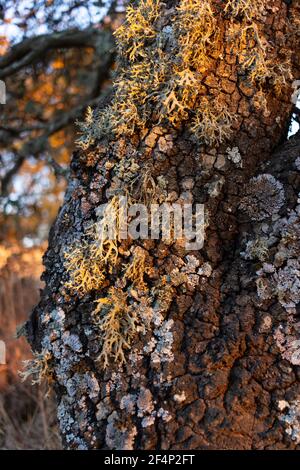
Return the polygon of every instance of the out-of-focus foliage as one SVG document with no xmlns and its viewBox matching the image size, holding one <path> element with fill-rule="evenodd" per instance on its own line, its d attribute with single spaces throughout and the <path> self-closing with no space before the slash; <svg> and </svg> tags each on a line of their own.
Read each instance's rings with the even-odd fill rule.
<svg viewBox="0 0 300 470">
<path fill-rule="evenodd" d="M 41 259 L 46 246 L 40 243 L 47 238 L 49 227 L 56 215 L 64 193 L 69 162 L 78 130 L 74 122 L 81 120 L 86 108 L 97 104 L 108 95 L 110 88 L 110 73 L 114 66 L 114 49 L 113 32 L 122 19 L 124 1 L 104 0 L 0 0 L 0 78 L 6 85 L 6 104 L 0 104 L 0 339 L 6 343 L 7 365 L 0 365 L 0 449 L 56 449 L 61 447 L 53 411 L 54 400 L 45 400 L 45 384 L 32 386 L 30 382 L 22 383 L 18 373 L 22 368 L 22 361 L 33 359 L 25 339 L 15 339 L 16 328 L 27 319 L 31 308 L 38 301 L 40 284 L 39 278 L 43 269 Z"/>
<path fill-rule="evenodd" d="M 28 245 L 39 243 L 47 237 L 48 229 L 62 200 L 69 160 L 73 150 L 77 131 L 75 121 L 80 119 L 87 106 L 93 106 L 109 93 L 110 73 L 114 63 L 114 49 L 113 32 L 120 23 L 125 2 L 110 0 L 40 0 L 36 1 L 12 0 L 0 1 L 0 78 L 6 85 L 6 105 L 0 105 L 0 242 L 21 241 Z"/>
</svg>

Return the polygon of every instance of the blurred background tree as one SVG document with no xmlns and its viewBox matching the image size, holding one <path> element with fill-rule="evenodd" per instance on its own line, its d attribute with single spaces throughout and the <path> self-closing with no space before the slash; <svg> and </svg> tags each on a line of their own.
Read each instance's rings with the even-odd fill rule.
<svg viewBox="0 0 300 470">
<path fill-rule="evenodd" d="M 62 200 L 70 155 L 73 151 L 77 131 L 75 120 L 80 120 L 86 108 L 107 99 L 110 89 L 110 78 L 114 65 L 115 50 L 113 32 L 122 20 L 125 2 L 121 0 L 41 0 L 37 1 L 5 0 L 0 2 L 0 79 L 5 82 L 7 91 L 6 104 L 0 107 L 0 243 L 21 243 L 28 247 L 39 244 L 47 239 L 48 230 Z"/>
<path fill-rule="evenodd" d="M 62 201 L 67 176 L 69 160 L 75 147 L 78 130 L 75 122 L 81 120 L 87 107 L 106 101 L 110 92 L 110 79 L 114 68 L 115 50 L 113 32 L 123 19 L 125 0 L 0 0 L 0 78 L 6 85 L 6 105 L 0 104 L 0 339 L 6 342 L 7 365 L 0 365 L 0 448 L 20 449 L 55 448 L 60 447 L 53 410 L 53 400 L 45 400 L 45 387 L 21 382 L 17 372 L 22 369 L 22 361 L 31 358 L 31 353 L 25 341 L 15 340 L 15 329 L 27 318 L 32 307 L 37 301 L 42 284 L 39 279 L 42 269 L 41 260 L 50 227 Z"/>
</svg>

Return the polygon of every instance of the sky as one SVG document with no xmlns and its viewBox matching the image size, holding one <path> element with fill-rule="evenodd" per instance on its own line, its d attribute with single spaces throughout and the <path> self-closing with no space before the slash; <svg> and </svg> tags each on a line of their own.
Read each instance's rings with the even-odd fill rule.
<svg viewBox="0 0 300 470">
<path fill-rule="evenodd" d="M 86 6 L 79 7 L 73 10 L 68 16 L 67 20 L 70 25 L 80 28 L 85 28 L 91 23 L 95 24 L 99 23 L 107 11 L 107 6 L 103 7 L 96 6 L 92 0 L 86 2 Z M 5 21 L 0 24 L 0 36 L 6 37 L 10 42 L 17 43 L 22 39 L 24 32 L 18 23 L 21 21 L 16 19 L 16 9 L 15 2 L 8 2 L 6 3 L 12 5 L 5 10 Z M 31 25 L 26 32 L 27 36 L 43 34 L 48 33 L 48 28 L 45 19 L 45 9 L 41 8 L 36 8 L 35 15 L 29 22 Z M 19 14 L 26 16 L 31 9 L 35 8 L 36 1 L 32 0 L 20 0 L 18 3 Z M 72 0 L 64 0 L 61 5 L 58 6 L 54 14 L 54 19 L 58 20 L 63 17 L 72 3 Z M 64 29 L 66 23 L 62 23 L 61 28 L 59 22 L 57 30 Z M 46 0 L 45 1 L 41 3 L 46 3 Z"/>
</svg>

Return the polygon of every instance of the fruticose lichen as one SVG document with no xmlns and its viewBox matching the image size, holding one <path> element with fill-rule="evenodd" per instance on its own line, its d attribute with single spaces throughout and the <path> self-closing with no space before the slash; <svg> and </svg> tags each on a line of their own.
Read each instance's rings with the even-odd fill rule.
<svg viewBox="0 0 300 470">
<path fill-rule="evenodd" d="M 283 41 L 279 56 L 275 47 L 271 48 L 268 40 L 261 27 L 272 5 L 262 0 L 248 1 L 229 0 L 220 8 L 211 0 L 181 0 L 177 8 L 171 9 L 168 13 L 171 17 L 171 24 L 161 28 L 160 19 L 165 7 L 160 0 L 142 0 L 135 6 L 128 6 L 125 22 L 116 32 L 120 61 L 118 76 L 115 82 L 115 96 L 110 106 L 93 116 L 89 110 L 85 124 L 81 125 L 84 133 L 79 143 L 85 148 L 98 137 L 106 135 L 109 130 L 116 136 L 133 135 L 135 131 L 145 130 L 150 120 L 158 125 L 170 124 L 176 128 L 190 121 L 190 130 L 203 142 L 209 145 L 216 145 L 227 139 L 232 134 L 235 117 L 226 104 L 222 90 L 216 85 L 214 93 L 208 94 L 206 84 L 207 71 L 215 69 L 215 58 L 224 56 L 228 48 L 236 55 L 238 68 L 245 77 L 245 83 L 249 81 L 260 89 L 262 107 L 266 113 L 266 100 L 263 86 L 268 81 L 277 94 L 281 93 L 291 75 L 290 56 Z M 226 29 L 219 27 L 225 21 Z"/>
<path fill-rule="evenodd" d="M 51 353 L 47 351 L 43 351 L 40 353 L 36 353 L 34 359 L 23 361 L 24 365 L 23 370 L 19 372 L 22 381 L 26 381 L 30 377 L 33 385 L 40 384 L 45 380 L 48 384 L 52 382 L 54 378 L 53 375 L 53 368 L 51 364 L 53 359 L 53 357 Z"/>
<path fill-rule="evenodd" d="M 132 202 L 143 202 L 148 209 L 151 204 L 169 201 L 193 202 L 192 186 L 187 185 L 179 196 L 168 190 L 168 181 L 163 174 L 153 177 L 152 161 L 142 162 L 144 156 L 157 152 L 171 157 L 174 145 L 174 134 L 185 127 L 198 143 L 206 145 L 208 152 L 226 141 L 239 126 L 237 119 L 238 113 L 230 107 L 230 94 L 234 92 L 238 79 L 241 88 L 254 97 L 253 105 L 267 113 L 267 99 L 266 82 L 274 95 L 279 95 L 290 77 L 290 56 L 285 46 L 288 37 L 282 40 L 279 57 L 276 46 L 270 50 L 263 23 L 273 6 L 262 0 L 237 2 L 233 0 L 226 0 L 221 8 L 212 0 L 183 0 L 167 11 L 164 2 L 157 0 L 142 0 L 127 8 L 125 22 L 115 33 L 119 55 L 119 65 L 112 102 L 106 109 L 94 112 L 88 108 L 86 122 L 82 124 L 83 135 L 78 144 L 85 150 L 107 136 L 117 140 L 117 162 L 106 161 L 105 167 L 110 173 L 111 185 L 104 191 L 109 203 L 103 218 L 111 219 L 109 208 L 117 211 L 116 233 L 121 222 L 122 213 L 117 207 L 117 198 L 121 193 Z M 150 329 L 151 319 L 145 322 L 144 313 L 155 315 L 155 305 L 159 303 L 161 312 L 167 312 L 176 289 L 182 286 L 188 290 L 194 290 L 200 282 L 200 277 L 210 277 L 210 268 L 203 268 L 188 270 L 179 265 L 158 282 L 148 285 L 153 271 L 143 248 L 137 246 L 133 253 L 128 245 L 124 253 L 119 252 L 122 241 L 116 236 L 114 242 L 102 241 L 94 226 L 65 254 L 65 265 L 69 278 L 65 287 L 82 295 L 97 293 L 94 324 L 98 329 L 101 347 L 100 358 L 105 368 L 110 358 L 121 364 L 125 362 L 124 350 L 130 349 L 135 333 L 144 334 Z M 251 180 L 248 194 L 241 203 L 241 209 L 246 209 L 253 220 L 259 220 L 277 213 L 284 202 L 283 187 L 272 175 L 261 175 Z M 219 198 L 226 181 L 225 176 L 216 175 L 205 187 L 210 198 Z M 238 147 L 226 149 L 228 160 L 242 168 L 242 157 Z M 132 144 L 137 135 L 146 146 L 143 156 Z M 215 169 L 222 170 L 226 162 L 225 153 L 216 157 Z M 230 73 L 223 59 L 227 54 L 235 65 Z M 117 286 L 108 286 L 106 279 L 111 276 L 118 277 Z M 125 155 L 125 140 L 128 136 L 132 146 Z M 213 73 L 220 57 L 221 61 L 216 77 Z M 170 247 L 173 240 L 162 239 Z M 167 21 L 162 26 L 162 18 Z"/>
</svg>

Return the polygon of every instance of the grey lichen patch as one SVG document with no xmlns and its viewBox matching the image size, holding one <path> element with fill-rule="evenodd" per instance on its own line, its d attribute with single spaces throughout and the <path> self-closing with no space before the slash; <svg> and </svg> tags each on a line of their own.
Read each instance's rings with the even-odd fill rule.
<svg viewBox="0 0 300 470">
<path fill-rule="evenodd" d="M 143 351 L 147 354 L 151 353 L 154 349 L 157 342 L 157 340 L 153 337 L 152 337 L 147 344 L 143 347 Z"/>
<path fill-rule="evenodd" d="M 251 179 L 246 188 L 245 187 L 246 194 L 242 199 L 240 205 L 240 209 L 246 213 L 253 221 L 260 221 L 272 216 L 273 215 L 278 213 L 285 201 L 285 197 L 283 185 L 270 174 L 263 174 Z"/>
<path fill-rule="evenodd" d="M 268 239 L 265 237 L 260 237 L 253 240 L 249 240 L 246 244 L 245 251 L 241 252 L 241 256 L 245 259 L 252 260 L 258 259 L 260 261 L 264 261 L 268 256 L 269 251 L 268 244 Z"/>
<path fill-rule="evenodd" d="M 198 271 L 198 274 L 201 276 L 209 278 L 212 275 L 213 269 L 210 263 L 208 262 L 206 262 L 202 264 Z"/>
<path fill-rule="evenodd" d="M 107 445 L 109 449 L 124 450 L 133 450 L 134 446 L 135 438 L 137 434 L 136 426 L 127 423 L 123 423 L 120 419 L 119 415 L 117 411 L 113 411 L 113 412 L 108 418 L 107 423 L 105 440 Z"/>
<path fill-rule="evenodd" d="M 274 334 L 274 338 L 277 346 L 283 358 L 287 360 L 292 364 L 298 366 L 300 365 L 300 329 L 298 324 L 294 323 L 293 319 L 289 319 L 285 325 L 281 325 L 275 330 Z"/>
<path fill-rule="evenodd" d="M 93 373 L 85 372 L 84 374 L 76 373 L 72 377 L 67 380 L 66 386 L 68 393 L 69 397 L 75 397 L 78 392 L 82 395 L 87 394 L 91 400 L 97 399 L 100 390 L 98 382 L 96 378 Z"/>
<path fill-rule="evenodd" d="M 154 350 L 151 354 L 151 362 L 154 364 L 159 364 L 164 362 L 168 362 L 172 361 L 174 357 L 172 352 L 173 338 L 172 328 L 175 322 L 171 319 L 172 320 L 167 320 L 162 323 L 159 327 L 154 330 L 154 334 L 157 341 L 157 343 Z"/>
<path fill-rule="evenodd" d="M 77 334 L 72 334 L 68 331 L 66 331 L 63 335 L 63 340 L 64 344 L 70 347 L 70 349 L 74 351 L 75 352 L 81 352 L 82 350 L 82 344 Z"/>
<path fill-rule="evenodd" d="M 295 312 L 295 307 L 300 301 L 300 265 L 299 260 L 293 259 L 289 259 L 286 266 L 278 270 L 274 277 L 276 284 L 276 291 L 279 301 L 284 308 L 288 311 Z"/>
<path fill-rule="evenodd" d="M 151 426 L 154 425 L 155 421 L 155 416 L 151 415 L 152 416 L 147 416 L 143 418 L 141 424 L 143 428 L 146 428 Z"/>
<path fill-rule="evenodd" d="M 182 268 L 182 272 L 191 273 L 196 273 L 197 271 L 198 265 L 199 267 L 200 262 L 196 256 L 192 255 L 187 255 L 185 258 L 186 262 L 184 266 Z"/>
<path fill-rule="evenodd" d="M 57 415 L 61 431 L 65 439 L 67 448 L 75 448 L 79 450 L 87 450 L 89 447 L 86 440 L 82 437 L 84 432 L 90 445 L 96 440 L 94 429 L 94 425 L 89 422 L 88 413 L 84 396 L 81 398 L 76 405 L 71 407 L 71 402 L 68 396 L 64 395 L 59 403 Z"/>
<path fill-rule="evenodd" d="M 100 387 L 97 379 L 94 373 L 85 369 L 84 365 L 79 366 L 86 358 L 83 344 L 74 326 L 70 331 L 66 326 L 66 317 L 65 312 L 59 308 L 53 310 L 49 313 L 45 312 L 42 319 L 44 327 L 48 329 L 50 335 L 45 335 L 42 340 L 43 347 L 47 348 L 47 354 L 51 355 L 55 362 L 53 373 L 57 382 L 65 391 L 58 406 L 58 419 L 60 430 L 65 440 L 65 447 L 72 449 L 87 449 L 96 442 L 96 425 L 89 410 L 90 403 L 97 403 L 99 398 Z"/>
<path fill-rule="evenodd" d="M 289 210 L 287 216 L 277 217 L 275 221 L 269 226 L 269 230 L 264 230 L 264 224 L 260 225 L 260 229 L 265 233 L 265 236 L 259 238 L 255 241 L 248 242 L 244 254 L 244 258 L 249 259 L 253 259 L 257 258 L 262 263 L 260 269 L 256 272 L 257 278 L 256 277 L 257 294 L 260 302 L 268 302 L 275 298 L 286 314 L 286 318 L 281 320 L 280 324 L 273 333 L 274 339 L 282 357 L 294 365 L 300 365 L 300 325 L 297 319 L 297 308 L 300 303 L 300 264 L 299 260 L 300 246 L 300 205 L 298 200 L 297 204 L 293 210 Z M 266 331 L 266 327 L 261 326 L 260 330 Z"/>
<path fill-rule="evenodd" d="M 67 404 L 67 397 L 63 396 L 58 406 L 57 412 L 57 416 L 60 424 L 61 429 L 68 434 L 68 433 L 71 429 L 73 424 L 74 424 L 74 419 L 69 410 Z"/>
<path fill-rule="evenodd" d="M 295 400 L 294 402 L 290 403 L 282 399 L 278 404 L 280 410 L 285 410 L 285 413 L 280 415 L 280 419 L 285 425 L 285 433 L 289 436 L 291 440 L 298 444 L 300 443 L 300 400 Z"/>
<path fill-rule="evenodd" d="M 46 311 L 42 314 L 41 318 L 41 322 L 46 329 L 46 326 L 49 330 L 49 335 L 44 337 L 43 340 L 42 345 L 44 349 L 50 349 L 50 343 L 61 337 L 62 332 L 64 331 L 65 315 L 64 311 L 60 307 L 51 311 L 50 313 Z"/>
<path fill-rule="evenodd" d="M 151 414 L 154 409 L 153 399 L 152 394 L 150 390 L 144 387 L 141 387 L 138 397 L 137 401 L 138 415 L 140 417 L 142 417 L 148 414 Z"/>
<path fill-rule="evenodd" d="M 111 414 L 113 410 L 113 406 L 109 397 L 105 397 L 102 401 L 97 404 L 97 409 L 96 416 L 97 422 L 103 421 L 104 420 Z"/>
<path fill-rule="evenodd" d="M 208 191 L 208 194 L 213 198 L 214 198 L 218 197 L 221 193 L 223 187 L 225 183 L 225 179 L 223 176 L 219 178 L 215 178 L 212 182 L 207 184 L 206 186 Z"/>
<path fill-rule="evenodd" d="M 137 398 L 136 394 L 128 394 L 124 396 L 123 396 L 120 403 L 120 409 L 123 410 L 123 409 L 129 414 L 133 414 L 135 411 L 136 406 Z"/>
<path fill-rule="evenodd" d="M 296 307 L 300 302 L 300 265 L 298 257 L 300 248 L 300 217 L 299 213 L 300 209 L 300 205 L 297 205 L 294 210 L 290 212 L 288 217 L 279 218 L 273 226 L 272 232 L 270 238 L 274 235 L 279 241 L 273 261 L 267 263 L 263 263 L 261 269 L 257 272 L 258 276 L 257 282 L 258 290 L 258 295 L 262 298 L 270 298 L 276 296 L 281 304 L 288 313 L 296 314 Z M 268 242 L 268 238 L 260 238 L 260 246 L 263 240 L 263 248 L 259 248 L 259 253 L 257 250 L 257 243 L 253 245 L 248 246 L 248 252 L 253 253 L 253 248 L 260 256 L 260 260 L 266 259 Z"/>
<path fill-rule="evenodd" d="M 226 151 L 228 160 L 232 161 L 237 167 L 242 167 L 243 165 L 242 158 L 238 147 L 229 148 L 229 146 Z"/>
<path fill-rule="evenodd" d="M 181 286 L 193 290 L 198 286 L 200 278 L 197 271 L 200 264 L 199 259 L 195 256 L 190 254 L 186 256 L 184 260 L 179 258 L 173 257 L 173 265 L 175 266 L 170 273 L 170 284 L 175 287 Z"/>
<path fill-rule="evenodd" d="M 186 395 L 185 391 L 180 392 L 182 393 L 174 394 L 173 398 L 176 403 L 183 403 L 186 399 Z"/>
<path fill-rule="evenodd" d="M 172 419 L 172 417 L 169 411 L 161 407 L 157 412 L 157 417 L 162 419 L 163 421 L 168 422 Z"/>
</svg>

